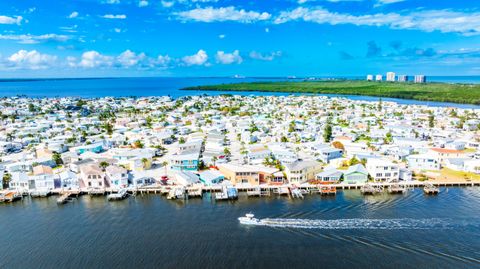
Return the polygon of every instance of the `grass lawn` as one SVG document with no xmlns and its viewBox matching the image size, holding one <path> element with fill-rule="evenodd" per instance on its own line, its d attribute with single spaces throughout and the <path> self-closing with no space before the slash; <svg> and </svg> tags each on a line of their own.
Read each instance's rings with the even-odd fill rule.
<svg viewBox="0 0 480 269">
<path fill-rule="evenodd" d="M 351 80 L 343 81 L 306 81 L 266 82 L 259 82 L 197 86 L 184 88 L 181 90 L 221 91 L 249 91 L 272 92 L 303 93 L 326 94 L 358 95 L 408 99 L 427 101 L 447 102 L 471 104 L 480 104 L 480 84 L 458 84 L 436 83 L 427 83 L 423 84 L 392 82 L 374 82 Z"/>
</svg>

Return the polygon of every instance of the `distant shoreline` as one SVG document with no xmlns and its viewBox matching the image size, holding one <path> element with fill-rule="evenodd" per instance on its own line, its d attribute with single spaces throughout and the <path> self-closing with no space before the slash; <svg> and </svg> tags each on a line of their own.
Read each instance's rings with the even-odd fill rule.
<svg viewBox="0 0 480 269">
<path fill-rule="evenodd" d="M 480 84 L 458 83 L 449 83 L 433 82 L 422 84 L 394 82 L 371 82 L 356 80 L 328 81 L 314 80 L 316 81 L 256 82 L 211 85 L 188 87 L 180 89 L 187 91 L 191 90 L 198 91 L 213 91 L 274 92 L 294 93 L 325 94 L 354 95 L 406 99 L 422 101 L 443 102 L 447 102 L 461 104 L 467 104 L 480 105 Z"/>
</svg>

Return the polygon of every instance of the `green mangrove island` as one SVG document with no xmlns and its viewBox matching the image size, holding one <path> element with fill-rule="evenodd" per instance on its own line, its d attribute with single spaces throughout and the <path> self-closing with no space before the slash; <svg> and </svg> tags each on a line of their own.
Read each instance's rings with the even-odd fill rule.
<svg viewBox="0 0 480 269">
<path fill-rule="evenodd" d="M 314 94 L 326 94 L 357 95 L 383 97 L 407 99 L 426 101 L 447 102 L 480 105 L 480 84 L 468 84 L 426 83 L 422 84 L 398 82 L 377 82 L 353 80 L 342 80 L 340 81 L 294 81 L 272 82 L 257 82 L 228 84 L 197 86 L 184 88 L 181 90 L 224 91 L 248 91 L 271 92 L 303 93 Z"/>
</svg>

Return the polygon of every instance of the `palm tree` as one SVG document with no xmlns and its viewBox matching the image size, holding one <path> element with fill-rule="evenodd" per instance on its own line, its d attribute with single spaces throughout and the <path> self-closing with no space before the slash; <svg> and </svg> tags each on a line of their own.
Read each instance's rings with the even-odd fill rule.
<svg viewBox="0 0 480 269">
<path fill-rule="evenodd" d="M 146 168 L 148 163 L 148 159 L 146 158 L 142 158 L 141 161 L 143 165 L 144 168 Z"/>
<path fill-rule="evenodd" d="M 216 162 L 218 159 L 218 157 L 217 156 L 213 156 L 212 161 L 213 161 L 213 165 L 216 166 Z"/>
<path fill-rule="evenodd" d="M 162 167 L 163 165 L 165 169 L 165 177 L 167 174 L 167 168 L 168 162 L 167 161 L 163 161 L 162 163 Z"/>
</svg>

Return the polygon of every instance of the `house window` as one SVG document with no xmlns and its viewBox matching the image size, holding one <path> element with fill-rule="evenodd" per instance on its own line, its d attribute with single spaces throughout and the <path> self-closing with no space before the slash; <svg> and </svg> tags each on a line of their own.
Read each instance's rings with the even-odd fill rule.
<svg viewBox="0 0 480 269">
<path fill-rule="evenodd" d="M 88 182 L 88 186 L 91 187 L 92 186 L 91 182 Z"/>
</svg>

